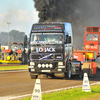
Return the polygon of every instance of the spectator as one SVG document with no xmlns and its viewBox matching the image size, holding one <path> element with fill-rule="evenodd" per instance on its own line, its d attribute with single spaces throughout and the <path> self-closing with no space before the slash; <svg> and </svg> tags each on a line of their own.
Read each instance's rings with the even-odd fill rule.
<svg viewBox="0 0 100 100">
<path fill-rule="evenodd" d="M 40 37 L 38 36 L 37 36 L 37 40 L 35 41 L 40 41 Z"/>
<path fill-rule="evenodd" d="M 93 35 L 91 39 L 89 40 L 99 40 Z"/>
<path fill-rule="evenodd" d="M 58 41 L 63 41 L 63 40 L 62 36 L 59 36 Z"/>
</svg>

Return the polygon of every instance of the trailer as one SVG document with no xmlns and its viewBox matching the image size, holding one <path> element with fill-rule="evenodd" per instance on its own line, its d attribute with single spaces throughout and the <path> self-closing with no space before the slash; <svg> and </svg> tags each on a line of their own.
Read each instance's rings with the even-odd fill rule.
<svg viewBox="0 0 100 100">
<path fill-rule="evenodd" d="M 100 57 L 100 27 L 92 26 L 86 26 L 85 28 L 84 41 L 84 49 L 90 51 L 95 51 L 96 52 L 96 56 L 99 57 Z"/>
</svg>

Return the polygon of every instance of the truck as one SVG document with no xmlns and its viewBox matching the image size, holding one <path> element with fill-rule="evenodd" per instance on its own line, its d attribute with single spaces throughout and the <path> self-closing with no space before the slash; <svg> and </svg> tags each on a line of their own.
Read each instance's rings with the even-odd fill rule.
<svg viewBox="0 0 100 100">
<path fill-rule="evenodd" d="M 86 26 L 85 28 L 84 41 L 84 46 L 85 50 L 94 51 L 96 52 L 96 56 L 99 57 L 100 55 L 100 27 L 96 26 Z"/>
<path fill-rule="evenodd" d="M 96 76 L 97 63 L 96 61 L 100 56 L 100 27 L 96 26 L 87 26 L 83 29 L 85 29 L 84 40 L 84 50 L 75 50 L 73 51 L 74 59 L 78 59 L 76 60 L 81 61 L 82 65 L 83 63 L 82 67 L 83 73 L 86 72 L 87 72 L 90 77 L 92 76 L 92 77 Z"/>
<path fill-rule="evenodd" d="M 37 23 L 33 24 L 31 30 L 29 38 L 28 47 L 28 68 L 30 75 L 31 79 L 35 79 L 39 76 L 38 75 L 44 74 L 42 75 L 47 77 L 49 76 L 53 78 L 56 76 L 63 76 L 64 79 L 71 79 L 73 75 L 74 76 L 79 76 L 77 77 L 82 78 L 81 62 L 74 59 L 73 58 L 73 36 L 71 23 L 65 22 L 67 23 L 57 23 L 51 22 L 53 23 Z M 23 40 L 27 41 L 26 39 Z"/>
<path fill-rule="evenodd" d="M 3 47 L 2 46 L 1 57 L 0 63 L 3 64 L 27 64 L 27 54 L 25 52 L 24 44 L 20 43 L 13 42 L 9 42 L 9 44 L 8 49 L 6 49 Z"/>
</svg>

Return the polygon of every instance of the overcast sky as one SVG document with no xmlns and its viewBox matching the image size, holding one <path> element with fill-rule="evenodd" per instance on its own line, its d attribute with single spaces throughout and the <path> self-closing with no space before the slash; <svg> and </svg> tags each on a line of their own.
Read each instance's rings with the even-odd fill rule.
<svg viewBox="0 0 100 100">
<path fill-rule="evenodd" d="M 32 24 L 38 22 L 38 13 L 35 9 L 34 7 L 34 3 L 33 0 L 0 0 L 0 32 L 6 32 L 10 31 L 14 29 L 14 30 L 18 30 L 24 32 L 26 33 L 24 34 L 29 34 L 31 29 Z M 8 29 L 8 25 L 7 23 L 12 23 L 10 24 L 9 24 L 9 28 Z"/>
</svg>

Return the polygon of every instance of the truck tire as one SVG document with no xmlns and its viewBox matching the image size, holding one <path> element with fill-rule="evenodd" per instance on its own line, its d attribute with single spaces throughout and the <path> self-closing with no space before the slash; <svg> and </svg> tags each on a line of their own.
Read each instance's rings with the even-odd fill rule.
<svg viewBox="0 0 100 100">
<path fill-rule="evenodd" d="M 27 59 L 28 61 L 27 55 L 25 52 L 22 56 L 22 64 L 27 64 Z"/>
<path fill-rule="evenodd" d="M 83 78 L 83 72 L 81 68 L 81 66 L 80 64 L 79 73 L 78 77 L 81 79 Z"/>
<path fill-rule="evenodd" d="M 22 64 L 25 64 L 25 59 L 23 55 L 22 58 Z"/>
<path fill-rule="evenodd" d="M 37 79 L 38 75 L 30 75 L 31 79 Z"/>
<path fill-rule="evenodd" d="M 65 74 L 65 79 L 69 80 L 69 78 L 70 80 L 72 76 L 71 69 L 71 64 L 69 63 L 68 62 L 67 71 Z"/>
<path fill-rule="evenodd" d="M 25 61 L 26 53 L 23 53 L 22 56 L 22 64 L 25 64 Z"/>
</svg>

